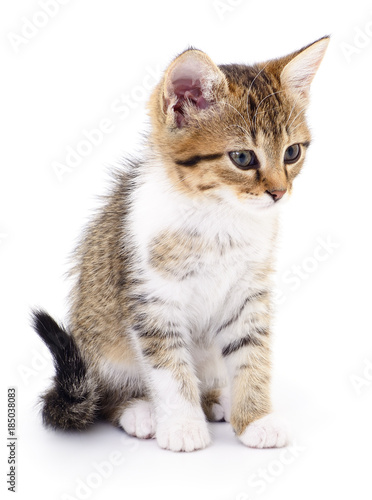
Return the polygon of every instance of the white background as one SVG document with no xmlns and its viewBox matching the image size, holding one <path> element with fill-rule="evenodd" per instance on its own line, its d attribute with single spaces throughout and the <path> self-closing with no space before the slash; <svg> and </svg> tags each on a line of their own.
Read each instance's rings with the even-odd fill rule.
<svg viewBox="0 0 372 500">
<path fill-rule="evenodd" d="M 263 1 L 257 0 L 159 1 L 70 0 L 17 51 L 8 34 L 22 36 L 26 20 L 43 23 L 38 0 L 7 1 L 0 3 L 1 41 L 0 253 L 2 362 L 1 417 L 1 491 L 6 493 L 6 387 L 18 387 L 18 498 L 61 499 L 71 498 L 190 499 L 217 500 L 371 498 L 372 380 L 371 296 L 371 221 L 372 171 L 371 156 L 372 4 L 361 0 Z M 274 350 L 274 397 L 277 409 L 289 420 L 294 450 L 250 450 L 239 443 L 227 424 L 210 424 L 215 441 L 208 449 L 190 454 L 176 454 L 158 449 L 156 442 L 131 439 L 117 429 L 101 424 L 80 435 L 57 433 L 43 429 L 36 405 L 39 394 L 49 385 L 53 370 L 50 355 L 30 327 L 30 307 L 43 306 L 58 319 L 65 319 L 69 284 L 64 278 L 69 256 L 83 227 L 109 185 L 109 169 L 128 154 L 141 155 L 141 135 L 147 126 L 145 103 L 152 74 L 164 69 L 175 55 L 191 45 L 206 51 L 217 63 L 251 63 L 287 54 L 327 34 L 332 34 L 332 41 L 312 88 L 312 103 L 308 115 L 314 138 L 303 173 L 295 182 L 293 198 L 284 209 L 278 265 L 278 292 Z M 58 179 L 51 165 L 65 161 L 67 147 L 76 148 L 87 130 L 97 129 L 102 120 L 111 120 L 110 132 L 75 168 Z M 94 464 L 108 462 L 116 450 L 122 460 L 98 476 Z M 133 110 L 114 112 L 122 95 L 130 97 Z M 77 490 L 81 480 L 94 488 Z"/>
</svg>

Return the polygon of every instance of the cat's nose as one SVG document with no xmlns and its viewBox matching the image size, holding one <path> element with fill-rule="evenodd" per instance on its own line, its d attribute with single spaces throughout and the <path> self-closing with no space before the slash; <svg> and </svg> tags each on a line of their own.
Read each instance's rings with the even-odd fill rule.
<svg viewBox="0 0 372 500">
<path fill-rule="evenodd" d="M 267 192 L 273 199 L 276 203 L 278 201 L 283 197 L 287 190 L 285 189 L 283 190 L 273 190 L 269 191 L 269 189 Z"/>
</svg>

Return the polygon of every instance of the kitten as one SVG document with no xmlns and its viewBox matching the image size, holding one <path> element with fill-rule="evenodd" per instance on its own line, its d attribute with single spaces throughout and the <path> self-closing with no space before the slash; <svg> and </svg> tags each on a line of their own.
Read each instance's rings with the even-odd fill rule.
<svg viewBox="0 0 372 500">
<path fill-rule="evenodd" d="M 325 37 L 288 56 L 253 66 L 231 64 L 218 66 L 203 52 L 192 49 L 185 51 L 171 63 L 152 95 L 149 104 L 152 129 L 141 157 L 118 174 L 114 189 L 100 212 L 87 229 L 76 253 L 75 280 L 67 331 L 44 312 L 34 312 L 35 329 L 53 354 L 56 371 L 53 387 L 42 396 L 44 423 L 55 428 L 84 429 L 98 419 L 106 419 L 138 438 L 156 438 L 160 447 L 176 451 L 192 451 L 206 447 L 211 442 L 207 421 L 229 421 L 239 439 L 249 447 L 280 447 L 286 444 L 286 430 L 272 413 L 270 398 L 271 277 L 278 224 L 278 209 L 289 196 L 294 179 L 301 170 L 310 141 L 310 133 L 304 118 L 309 99 L 309 88 L 330 40 Z"/>
</svg>

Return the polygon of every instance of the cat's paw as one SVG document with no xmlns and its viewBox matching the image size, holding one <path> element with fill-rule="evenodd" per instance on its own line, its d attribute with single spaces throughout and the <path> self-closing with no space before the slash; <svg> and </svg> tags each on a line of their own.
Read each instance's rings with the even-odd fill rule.
<svg viewBox="0 0 372 500">
<path fill-rule="evenodd" d="M 226 422 L 230 422 L 231 416 L 231 397 L 228 388 L 224 388 L 221 393 L 221 395 L 219 399 L 219 403 L 223 410 L 223 417 Z"/>
<path fill-rule="evenodd" d="M 184 451 L 189 452 L 202 449 L 209 445 L 211 441 L 206 421 L 200 418 L 194 419 L 179 418 L 165 421 L 159 424 L 157 428 L 156 435 L 157 441 L 160 447 L 166 449 L 173 451 Z"/>
<path fill-rule="evenodd" d="M 269 414 L 249 424 L 239 438 L 246 446 L 256 448 L 265 448 L 284 447 L 288 441 L 286 425 L 280 418 L 273 414 Z"/>
<path fill-rule="evenodd" d="M 208 419 L 212 422 L 222 422 L 220 421 L 230 422 L 231 410 L 231 403 L 230 396 L 229 392 L 227 388 L 222 388 L 219 396 L 217 401 L 213 402 L 209 408 L 207 415 Z"/>
<path fill-rule="evenodd" d="M 225 414 L 223 406 L 219 403 L 213 403 L 210 409 L 210 416 L 209 414 L 210 421 L 215 422 L 220 422 L 225 419 Z"/>
<path fill-rule="evenodd" d="M 155 436 L 156 428 L 156 424 L 155 415 L 150 402 L 138 399 L 129 405 L 124 411 L 119 421 L 121 426 L 129 435 L 145 439 L 151 438 Z"/>
</svg>

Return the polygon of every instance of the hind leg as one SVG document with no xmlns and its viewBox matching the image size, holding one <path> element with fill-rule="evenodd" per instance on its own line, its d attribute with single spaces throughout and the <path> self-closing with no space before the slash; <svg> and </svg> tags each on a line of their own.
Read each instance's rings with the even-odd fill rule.
<svg viewBox="0 0 372 500">
<path fill-rule="evenodd" d="M 148 396 L 148 390 L 139 376 L 135 377 L 131 377 L 128 372 L 123 372 L 121 378 L 121 385 L 115 387 L 115 381 L 117 384 L 117 379 L 106 379 L 102 384 L 102 373 L 101 376 L 101 388 L 103 393 L 101 399 L 101 415 L 103 419 L 110 422 L 114 425 L 123 429 L 129 435 L 145 439 L 154 437 L 156 428 L 154 408 Z"/>
<path fill-rule="evenodd" d="M 114 395 L 112 390 L 108 398 L 105 398 L 106 402 L 106 406 L 101 411 L 101 415 L 103 419 L 110 422 L 114 425 L 123 429 L 129 435 L 145 439 L 154 437 L 156 429 L 155 416 L 153 407 L 151 403 L 145 395 L 131 397 L 127 392 L 121 391 Z"/>
<path fill-rule="evenodd" d="M 155 437 L 156 427 L 155 412 L 152 404 L 149 400 L 134 398 L 128 402 L 122 410 L 121 414 L 118 421 L 120 427 L 122 427 L 129 435 L 145 439 L 151 438 Z"/>
<path fill-rule="evenodd" d="M 198 370 L 198 375 L 201 385 L 201 397 L 203 410 L 206 416 L 209 421 L 230 421 L 230 402 L 228 380 L 225 364 L 221 356 L 220 351 L 215 345 L 207 346 L 199 346 L 195 354 L 195 359 Z"/>
<path fill-rule="evenodd" d="M 151 403 L 145 396 L 135 397 L 128 397 L 128 394 L 123 394 L 121 398 L 119 397 L 112 398 L 109 405 L 104 408 L 101 413 L 103 419 L 110 422 L 114 425 L 123 429 L 129 435 L 145 439 L 154 437 L 156 429 L 155 415 L 153 407 Z"/>
<path fill-rule="evenodd" d="M 202 394 L 202 407 L 205 414 L 207 418 L 210 422 L 219 422 L 223 421 L 230 422 L 230 402 L 229 389 L 226 385 L 225 387 L 219 388 L 210 389 Z"/>
</svg>

